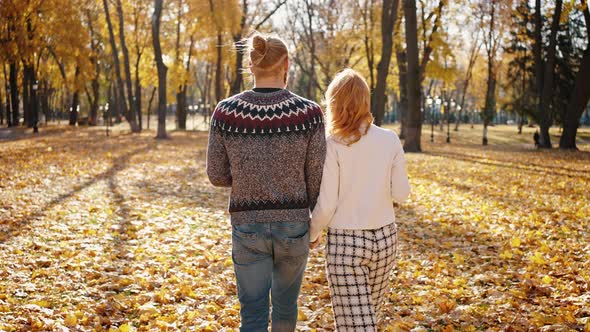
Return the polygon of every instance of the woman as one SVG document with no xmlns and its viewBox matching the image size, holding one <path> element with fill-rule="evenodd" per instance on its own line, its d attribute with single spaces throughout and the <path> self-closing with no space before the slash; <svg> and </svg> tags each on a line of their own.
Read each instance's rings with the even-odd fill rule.
<svg viewBox="0 0 590 332">
<path fill-rule="evenodd" d="M 322 111 L 317 104 L 294 94 L 285 88 L 289 64 L 287 46 L 281 39 L 257 34 L 250 39 L 249 66 L 254 78 L 254 88 L 243 92 L 220 102 L 213 113 L 207 155 L 207 172 L 212 185 L 231 187 L 229 209 L 232 226 L 232 255 L 241 310 L 241 331 L 267 331 L 269 315 L 269 292 L 272 296 L 272 331 L 294 331 L 297 319 L 297 300 L 309 251 L 309 224 L 311 211 L 315 205 L 320 187 L 326 144 Z"/>
<path fill-rule="evenodd" d="M 408 197 L 410 190 L 405 164 L 404 152 L 400 140 L 394 132 L 372 125 L 373 118 L 370 112 L 370 90 L 364 78 L 352 69 L 346 69 L 337 75 L 327 88 L 326 97 L 329 136 L 327 140 L 327 153 L 323 171 L 320 194 L 311 222 L 311 248 L 320 242 L 322 229 L 329 225 L 326 253 L 326 264 L 337 331 L 376 331 L 378 309 L 387 289 L 389 276 L 394 266 L 397 243 L 397 232 L 392 200 L 402 202 Z"/>
</svg>

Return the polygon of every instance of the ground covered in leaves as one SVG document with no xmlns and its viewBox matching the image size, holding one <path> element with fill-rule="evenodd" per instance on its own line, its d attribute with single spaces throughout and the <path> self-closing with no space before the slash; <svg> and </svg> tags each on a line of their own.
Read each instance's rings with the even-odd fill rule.
<svg viewBox="0 0 590 332">
<path fill-rule="evenodd" d="M 231 331 L 239 327 L 239 312 L 230 253 L 230 228 L 226 210 L 228 191 L 209 186 L 205 173 L 205 153 L 207 137 L 206 132 L 173 132 L 170 140 L 156 141 L 151 133 L 134 135 L 118 132 L 108 138 L 100 130 L 56 128 L 31 139 L 30 134 L 0 141 L 0 330 L 146 331 L 150 330 Z M 398 208 L 400 247 L 398 265 L 390 280 L 391 291 L 386 299 L 384 331 L 465 331 L 488 330 L 529 331 L 590 331 L 590 160 L 589 145 L 581 141 L 582 152 L 537 151 L 532 148 L 532 129 L 518 136 L 514 128 L 496 127 L 490 130 L 490 146 L 484 148 L 478 145 L 481 128 L 462 128 L 459 133 L 452 132 L 453 144 L 444 144 L 444 135 L 436 128 L 435 143 L 430 145 L 425 127 L 424 153 L 407 155 L 413 192 L 409 201 Z M 299 330 L 334 330 L 321 249 L 312 252 L 300 300 Z"/>
</svg>

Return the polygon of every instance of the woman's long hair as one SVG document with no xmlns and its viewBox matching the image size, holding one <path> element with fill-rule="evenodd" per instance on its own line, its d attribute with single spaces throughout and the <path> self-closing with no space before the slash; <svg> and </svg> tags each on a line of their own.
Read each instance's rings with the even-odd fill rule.
<svg viewBox="0 0 590 332">
<path fill-rule="evenodd" d="M 336 75 L 328 87 L 325 96 L 325 101 L 327 110 L 328 126 L 329 133 L 343 143 L 349 146 L 359 141 L 362 136 L 366 134 L 374 119 L 370 111 L 370 89 L 365 79 L 357 72 L 351 69 L 345 69 Z"/>
</svg>

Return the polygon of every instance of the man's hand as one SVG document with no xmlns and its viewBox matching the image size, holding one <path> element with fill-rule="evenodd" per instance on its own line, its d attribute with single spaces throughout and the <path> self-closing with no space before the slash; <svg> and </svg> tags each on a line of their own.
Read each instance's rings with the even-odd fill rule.
<svg viewBox="0 0 590 332">
<path fill-rule="evenodd" d="M 323 238 L 322 234 L 320 234 L 320 236 L 314 241 L 309 244 L 310 249 L 314 249 L 322 242 Z"/>
</svg>

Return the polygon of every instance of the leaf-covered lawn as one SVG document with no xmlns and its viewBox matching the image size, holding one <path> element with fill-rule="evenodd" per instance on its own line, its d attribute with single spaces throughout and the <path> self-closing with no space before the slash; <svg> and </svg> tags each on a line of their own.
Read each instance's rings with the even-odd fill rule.
<svg viewBox="0 0 590 332">
<path fill-rule="evenodd" d="M 102 131 L 90 129 L 49 131 L 34 139 L 26 135 L 0 144 L 0 330 L 107 330 L 230 331 L 239 327 L 239 311 L 231 259 L 230 227 L 226 210 L 228 191 L 209 186 L 205 173 L 206 132 L 173 133 L 170 140 L 156 141 L 151 133 L 138 136 L 119 133 L 107 139 Z M 426 153 L 407 155 L 413 192 L 409 201 L 397 209 L 400 234 L 399 259 L 385 308 L 388 314 L 384 330 L 431 330 L 590 331 L 590 152 L 533 151 L 530 128 L 522 137 L 515 134 L 513 128 L 491 128 L 491 145 L 483 149 L 478 143 L 480 128 L 472 130 L 465 126 L 449 146 L 437 128 L 435 146 L 428 143 L 429 130 L 423 133 Z M 300 330 L 334 330 L 321 250 L 311 254 L 300 301 Z"/>
</svg>

